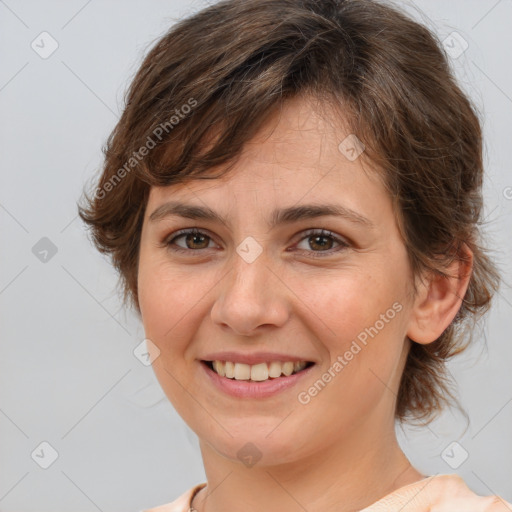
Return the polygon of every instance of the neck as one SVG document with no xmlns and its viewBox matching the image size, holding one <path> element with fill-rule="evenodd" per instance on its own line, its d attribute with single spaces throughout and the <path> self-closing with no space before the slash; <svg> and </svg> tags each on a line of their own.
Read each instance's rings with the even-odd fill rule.
<svg viewBox="0 0 512 512">
<path fill-rule="evenodd" d="M 227 459 L 204 442 L 200 443 L 208 485 L 196 498 L 193 506 L 200 512 L 228 512 L 242 509 L 246 512 L 258 512 L 262 510 L 307 510 L 311 512 L 351 512 L 365 508 L 387 494 L 403 486 L 420 480 L 424 477 L 413 468 L 399 447 L 394 428 L 394 422 L 385 430 L 376 431 L 361 424 L 335 443 L 325 446 L 311 454 L 279 465 L 246 467 L 241 462 Z M 376 425 L 372 420 L 365 425 Z"/>
</svg>

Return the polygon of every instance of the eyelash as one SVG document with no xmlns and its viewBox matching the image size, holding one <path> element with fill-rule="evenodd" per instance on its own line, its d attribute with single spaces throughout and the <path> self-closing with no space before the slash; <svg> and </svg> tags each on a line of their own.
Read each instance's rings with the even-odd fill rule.
<svg viewBox="0 0 512 512">
<path fill-rule="evenodd" d="M 341 251 L 351 246 L 349 243 L 333 234 L 332 232 L 322 229 L 312 229 L 305 232 L 303 237 L 297 242 L 297 244 L 306 239 L 316 236 L 330 238 L 340 245 L 338 248 L 325 251 L 306 251 L 311 253 L 308 257 L 316 258 L 319 257 L 325 257 Z M 178 239 L 188 234 L 195 235 L 203 235 L 213 241 L 212 237 L 200 230 L 195 228 L 191 229 L 185 229 L 174 233 L 164 241 L 163 245 L 174 252 L 183 253 L 189 253 L 200 252 L 209 248 L 193 250 L 195 249 L 186 249 L 176 246 L 174 242 Z"/>
</svg>

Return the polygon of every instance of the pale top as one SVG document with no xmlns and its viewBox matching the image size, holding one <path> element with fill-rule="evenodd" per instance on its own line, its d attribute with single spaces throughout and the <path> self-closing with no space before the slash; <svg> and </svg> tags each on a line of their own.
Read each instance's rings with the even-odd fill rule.
<svg viewBox="0 0 512 512">
<path fill-rule="evenodd" d="M 367 512 L 420 512 L 512 512 L 512 504 L 496 496 L 483 497 L 476 494 L 468 488 L 463 479 L 457 475 L 444 474 L 431 476 L 411 484 L 402 487 L 383 497 L 373 504 L 359 512 Z M 189 512 L 193 496 L 207 484 L 201 483 L 191 488 L 174 501 L 142 512 Z"/>
</svg>

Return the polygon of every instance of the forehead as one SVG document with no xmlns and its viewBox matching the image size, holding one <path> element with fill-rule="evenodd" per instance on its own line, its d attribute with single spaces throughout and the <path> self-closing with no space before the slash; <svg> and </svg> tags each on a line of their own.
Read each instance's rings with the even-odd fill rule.
<svg viewBox="0 0 512 512">
<path fill-rule="evenodd" d="M 306 97 L 297 97 L 286 102 L 273 115 L 262 128 L 245 146 L 233 168 L 222 178 L 203 180 L 196 179 L 166 187 L 152 187 L 150 195 L 150 205 L 159 204 L 167 199 L 193 199 L 207 202 L 213 206 L 226 208 L 235 204 L 248 205 L 249 202 L 262 207 L 269 203 L 285 206 L 300 203 L 338 202 L 349 208 L 365 210 L 367 216 L 373 215 L 377 217 L 390 209 L 391 200 L 385 190 L 378 170 L 372 168 L 364 158 L 364 153 L 357 158 L 347 151 L 352 146 L 358 153 L 362 148 L 356 134 L 351 134 L 343 118 L 331 112 L 316 100 Z M 216 174 L 221 168 L 212 169 Z"/>
</svg>

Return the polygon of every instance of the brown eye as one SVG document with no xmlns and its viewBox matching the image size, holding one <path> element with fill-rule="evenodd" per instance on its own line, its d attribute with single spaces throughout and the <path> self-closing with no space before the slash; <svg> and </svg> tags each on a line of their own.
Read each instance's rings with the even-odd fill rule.
<svg viewBox="0 0 512 512">
<path fill-rule="evenodd" d="M 315 235 L 309 237 L 310 243 L 310 247 L 315 248 L 326 249 L 330 249 L 333 244 L 333 238 L 328 236 L 322 235 Z"/>
<path fill-rule="evenodd" d="M 305 237 L 303 237 L 297 246 L 304 241 L 307 241 L 308 247 L 299 249 L 304 250 L 310 253 L 309 255 L 314 257 L 321 256 L 327 256 L 340 251 L 350 246 L 347 242 L 328 231 L 320 230 L 312 230 L 307 232 Z M 338 247 L 331 250 L 333 248 L 333 244 L 338 244 Z"/>
<path fill-rule="evenodd" d="M 212 238 L 200 231 L 195 229 L 193 230 L 184 230 L 179 232 L 165 243 L 173 250 L 180 252 L 190 252 L 203 249 L 207 249 Z M 184 245 L 177 244 L 176 241 L 180 239 L 184 239 Z"/>
<path fill-rule="evenodd" d="M 328 256 L 348 248 L 350 244 L 332 233 L 323 229 L 321 230 L 309 230 L 296 246 L 307 241 L 307 247 L 303 248 L 298 247 L 300 251 L 305 251 L 309 257 L 319 257 Z M 196 229 L 180 230 L 167 240 L 164 244 L 173 251 L 185 253 L 199 253 L 205 249 L 211 248 L 209 245 L 212 239 L 208 234 Z M 183 242 L 177 243 L 182 238 Z M 337 243 L 337 247 L 333 246 Z"/>
<path fill-rule="evenodd" d="M 189 249 L 202 249 L 208 247 L 208 241 L 205 246 L 205 240 L 210 238 L 208 236 L 198 233 L 190 233 L 182 236 L 185 236 L 185 243 Z"/>
</svg>

